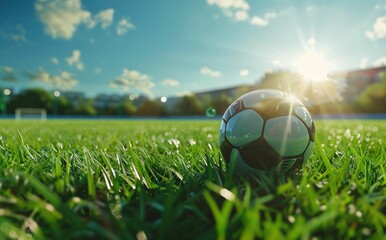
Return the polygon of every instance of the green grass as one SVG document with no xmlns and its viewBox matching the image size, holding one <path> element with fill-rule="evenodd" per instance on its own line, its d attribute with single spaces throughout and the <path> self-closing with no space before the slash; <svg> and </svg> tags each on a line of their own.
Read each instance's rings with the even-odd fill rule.
<svg viewBox="0 0 386 240">
<path fill-rule="evenodd" d="M 44 122 L 18 121 L 0 121 L 0 239 L 257 239 L 385 239 L 386 219 L 386 121 L 316 121 L 316 140 L 313 154 L 298 176 L 290 179 L 280 185 L 259 179 L 244 180 L 236 177 L 229 171 L 220 154 L 217 144 L 219 121 L 50 121 Z"/>
</svg>

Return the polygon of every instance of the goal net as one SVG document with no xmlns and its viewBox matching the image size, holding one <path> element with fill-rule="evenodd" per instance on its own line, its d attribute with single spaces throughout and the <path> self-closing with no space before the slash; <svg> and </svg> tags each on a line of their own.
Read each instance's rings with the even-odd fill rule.
<svg viewBox="0 0 386 240">
<path fill-rule="evenodd" d="M 46 120 L 47 118 L 47 113 L 46 109 L 42 108 L 17 108 L 15 111 L 15 119 L 18 120 L 27 119 L 31 119 Z"/>
</svg>

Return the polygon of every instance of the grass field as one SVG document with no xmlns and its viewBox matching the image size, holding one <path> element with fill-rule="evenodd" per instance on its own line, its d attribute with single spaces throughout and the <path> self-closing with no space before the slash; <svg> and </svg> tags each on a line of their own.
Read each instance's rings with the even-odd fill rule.
<svg viewBox="0 0 386 240">
<path fill-rule="evenodd" d="M 55 120 L 44 122 L 2 120 L 0 127 L 0 239 L 256 239 L 385 239 L 386 217 L 386 121 L 320 120 L 316 122 L 316 144 L 312 155 L 299 176 L 279 185 L 263 183 L 258 180 L 245 180 L 232 176 L 222 159 L 217 144 L 219 121 L 63 121 Z"/>
</svg>

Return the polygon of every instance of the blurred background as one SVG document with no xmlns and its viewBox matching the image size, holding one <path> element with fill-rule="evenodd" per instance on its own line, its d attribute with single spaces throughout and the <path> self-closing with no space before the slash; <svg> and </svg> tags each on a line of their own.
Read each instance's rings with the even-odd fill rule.
<svg viewBox="0 0 386 240">
<path fill-rule="evenodd" d="M 0 10 L 0 116 L 10 118 L 22 114 L 45 114 L 49 116 L 107 116 L 116 117 L 139 116 L 221 116 L 229 105 L 244 93 L 257 89 L 268 88 L 279 89 L 297 96 L 313 114 L 386 114 L 386 2 L 374 0 L 368 1 L 353 0 L 349 1 L 283 1 L 211 0 L 189 1 L 168 0 L 162 1 L 140 0 L 36 0 L 32 1 L 2 0 Z"/>
</svg>

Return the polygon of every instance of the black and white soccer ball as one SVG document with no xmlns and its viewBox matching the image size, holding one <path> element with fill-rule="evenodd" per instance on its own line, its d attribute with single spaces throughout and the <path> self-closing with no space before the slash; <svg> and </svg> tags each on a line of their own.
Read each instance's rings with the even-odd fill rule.
<svg viewBox="0 0 386 240">
<path fill-rule="evenodd" d="M 308 111 L 302 103 L 292 95 L 276 90 L 267 89 L 265 90 L 258 90 L 245 94 L 232 103 L 224 113 L 220 128 L 219 143 L 221 152 L 225 160 L 233 166 L 236 173 L 243 175 L 248 175 L 267 170 L 274 170 L 285 174 L 294 172 L 302 166 L 307 160 L 311 154 L 314 145 L 315 131 L 315 125 Z"/>
</svg>

